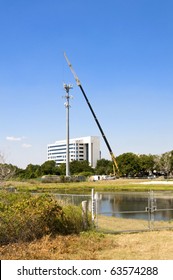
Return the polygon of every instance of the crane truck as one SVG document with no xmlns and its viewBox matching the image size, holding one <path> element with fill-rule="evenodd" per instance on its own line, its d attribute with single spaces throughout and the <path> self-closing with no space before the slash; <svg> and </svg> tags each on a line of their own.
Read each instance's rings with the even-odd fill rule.
<svg viewBox="0 0 173 280">
<path fill-rule="evenodd" d="M 76 81 L 77 87 L 78 85 L 88 105 L 91 112 L 98 127 L 102 136 L 109 151 L 113 164 L 113 175 L 117 177 L 119 177 L 119 170 L 117 162 L 112 150 L 108 141 L 100 124 L 92 107 L 88 99 L 80 81 L 73 68 L 72 65 L 69 60 L 65 52 L 64 51 L 64 56 L 71 71 Z"/>
</svg>

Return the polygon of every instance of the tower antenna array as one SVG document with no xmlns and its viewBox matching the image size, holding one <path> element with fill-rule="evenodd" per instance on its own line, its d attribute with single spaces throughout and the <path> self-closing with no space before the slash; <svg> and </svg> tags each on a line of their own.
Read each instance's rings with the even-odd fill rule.
<svg viewBox="0 0 173 280">
<path fill-rule="evenodd" d="M 69 109 L 70 107 L 69 100 L 72 96 L 69 95 L 69 90 L 73 88 L 73 86 L 69 84 L 70 85 L 64 84 L 64 86 L 63 86 L 66 92 L 65 99 L 66 97 L 66 101 L 64 105 L 65 105 L 66 109 L 66 177 L 69 177 L 70 175 L 70 166 L 69 161 L 70 163 L 69 154 Z"/>
</svg>

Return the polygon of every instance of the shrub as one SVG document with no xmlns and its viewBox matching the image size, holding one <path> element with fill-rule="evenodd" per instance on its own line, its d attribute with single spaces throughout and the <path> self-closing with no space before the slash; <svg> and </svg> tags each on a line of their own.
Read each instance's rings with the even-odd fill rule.
<svg viewBox="0 0 173 280">
<path fill-rule="evenodd" d="M 72 205 L 67 205 L 63 207 L 64 213 L 63 221 L 64 229 L 64 233 L 74 233 L 72 232 L 78 233 L 82 231 L 83 229 L 83 222 L 81 213 L 82 209 L 80 207 Z"/>
<path fill-rule="evenodd" d="M 29 241 L 40 238 L 45 235 L 50 234 L 52 235 L 57 234 L 65 234 L 78 233 L 83 230 L 82 217 L 82 212 L 80 207 L 69 205 L 63 206 L 54 198 L 48 195 L 12 194 L 1 195 L 0 202 L 0 243 L 5 244 L 10 242 L 25 241 Z"/>
</svg>

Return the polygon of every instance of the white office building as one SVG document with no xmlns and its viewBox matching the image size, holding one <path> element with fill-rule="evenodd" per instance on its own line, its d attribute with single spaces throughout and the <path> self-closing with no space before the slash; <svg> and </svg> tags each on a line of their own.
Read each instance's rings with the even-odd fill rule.
<svg viewBox="0 0 173 280">
<path fill-rule="evenodd" d="M 87 160 L 94 169 L 96 166 L 97 160 L 101 159 L 100 158 L 100 140 L 98 136 L 89 136 L 87 137 L 77 138 L 73 139 L 69 139 L 69 158 L 70 162 L 76 160 L 80 161 L 85 160 Z M 66 163 L 66 140 L 61 140 L 63 141 L 57 141 L 53 144 L 48 144 L 47 149 L 47 159 L 50 160 L 54 160 L 58 166 L 62 163 Z"/>
</svg>

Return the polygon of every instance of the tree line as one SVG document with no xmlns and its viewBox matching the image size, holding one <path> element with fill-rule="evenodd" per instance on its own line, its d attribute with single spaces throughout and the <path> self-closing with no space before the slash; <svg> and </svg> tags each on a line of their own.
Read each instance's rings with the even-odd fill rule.
<svg viewBox="0 0 173 280">
<path fill-rule="evenodd" d="M 120 177 L 143 177 L 151 175 L 162 176 L 173 176 L 173 149 L 172 151 L 165 153 L 161 155 L 137 155 L 133 153 L 124 153 L 120 155 L 116 158 L 120 173 Z M 66 172 L 66 167 L 65 162 L 58 166 L 56 165 L 55 161 L 49 160 L 40 165 L 29 164 L 25 169 L 18 168 L 18 167 L 11 164 L 7 164 L 2 162 L 0 164 L 0 181 L 11 178 L 24 179 L 32 179 L 41 177 L 45 175 L 54 175 L 65 176 Z M 90 166 L 88 161 L 74 161 L 70 162 L 70 171 L 71 175 L 91 176 L 95 174 L 100 175 L 109 175 L 113 172 L 112 161 L 103 158 L 97 161 L 97 165 L 94 169 Z"/>
</svg>

